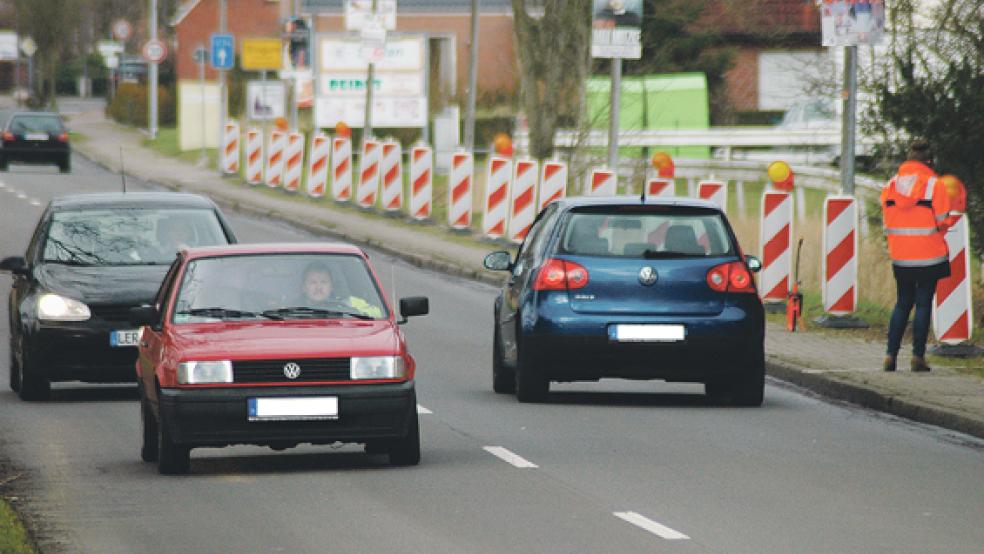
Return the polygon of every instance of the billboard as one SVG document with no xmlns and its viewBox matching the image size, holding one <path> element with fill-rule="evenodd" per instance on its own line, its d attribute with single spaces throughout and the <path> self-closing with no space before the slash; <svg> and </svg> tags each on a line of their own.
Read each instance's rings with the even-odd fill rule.
<svg viewBox="0 0 984 554">
<path fill-rule="evenodd" d="M 642 54 L 641 39 L 641 29 L 643 9 L 642 0 L 593 0 L 592 11 L 592 58 L 611 58 L 640 59 Z"/>
<path fill-rule="evenodd" d="M 824 0 L 821 11 L 822 46 L 843 46 L 868 45 L 880 43 L 884 34 L 885 18 L 885 4 L 883 0 Z"/>
</svg>

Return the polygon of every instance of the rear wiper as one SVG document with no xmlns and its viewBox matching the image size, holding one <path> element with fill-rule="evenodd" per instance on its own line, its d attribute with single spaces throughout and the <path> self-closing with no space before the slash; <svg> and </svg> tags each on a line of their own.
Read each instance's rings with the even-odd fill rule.
<svg viewBox="0 0 984 554">
<path fill-rule="evenodd" d="M 300 306 L 295 307 L 288 307 L 265 311 L 260 315 L 284 318 L 286 316 L 308 316 L 313 318 L 326 317 L 350 317 L 362 320 L 374 320 L 375 318 L 360 312 L 336 309 L 325 309 Z"/>
<path fill-rule="evenodd" d="M 643 252 L 643 257 L 647 259 L 681 258 L 698 257 L 706 257 L 706 254 L 702 253 L 689 253 L 673 251 L 657 251 L 648 249 Z"/>
<path fill-rule="evenodd" d="M 177 315 L 187 315 L 203 317 L 228 318 L 250 318 L 263 317 L 269 319 L 282 320 L 282 317 L 278 317 L 274 314 L 261 313 L 216 307 L 210 307 L 206 308 L 199 308 L 177 312 Z"/>
</svg>

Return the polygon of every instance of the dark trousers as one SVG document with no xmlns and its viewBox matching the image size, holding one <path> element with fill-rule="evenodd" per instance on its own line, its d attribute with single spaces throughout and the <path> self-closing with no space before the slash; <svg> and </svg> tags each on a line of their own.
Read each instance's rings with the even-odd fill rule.
<svg viewBox="0 0 984 554">
<path fill-rule="evenodd" d="M 922 357 L 925 353 L 931 319 L 932 302 L 938 280 L 932 278 L 926 279 L 901 279 L 896 274 L 897 296 L 897 301 L 892 314 L 889 326 L 887 355 L 896 356 L 901 347 L 901 343 L 913 304 L 915 308 L 912 333 L 913 341 L 912 352 L 914 356 Z"/>
</svg>

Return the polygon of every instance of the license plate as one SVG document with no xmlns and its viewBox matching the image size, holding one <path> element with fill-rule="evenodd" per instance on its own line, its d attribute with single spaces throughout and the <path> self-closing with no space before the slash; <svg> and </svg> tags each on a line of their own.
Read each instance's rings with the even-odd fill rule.
<svg viewBox="0 0 984 554">
<path fill-rule="evenodd" d="M 129 347 L 138 345 L 142 331 L 139 329 L 134 330 L 118 330 L 110 332 L 110 345 L 113 347 Z"/>
<path fill-rule="evenodd" d="M 609 327 L 609 334 L 611 339 L 618 342 L 679 342 L 685 340 L 685 325 L 673 324 L 617 324 Z"/>
<path fill-rule="evenodd" d="M 247 398 L 248 421 L 293 421 L 316 420 L 333 420 L 338 418 L 338 397 L 325 396 L 327 397 L 281 397 Z"/>
<path fill-rule="evenodd" d="M 44 133 L 26 133 L 25 136 L 25 140 L 34 141 L 46 141 L 50 138 L 48 134 Z"/>
</svg>

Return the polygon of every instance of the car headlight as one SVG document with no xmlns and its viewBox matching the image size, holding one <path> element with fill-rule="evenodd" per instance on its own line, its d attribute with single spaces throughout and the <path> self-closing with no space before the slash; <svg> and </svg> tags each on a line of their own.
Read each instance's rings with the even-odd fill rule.
<svg viewBox="0 0 984 554">
<path fill-rule="evenodd" d="M 378 357 L 355 357 L 351 358 L 350 369 L 350 376 L 352 380 L 389 379 L 405 378 L 405 365 L 402 357 L 396 356 L 380 356 Z"/>
<path fill-rule="evenodd" d="M 191 361 L 183 362 L 178 365 L 177 378 L 179 384 L 201 384 L 224 383 L 233 383 L 232 363 L 227 360 L 221 360 L 219 361 Z"/>
<path fill-rule="evenodd" d="M 83 321 L 87 320 L 91 317 L 91 313 L 87 305 L 81 302 L 52 293 L 45 293 L 38 298 L 37 305 L 37 313 L 39 319 L 49 321 Z"/>
</svg>

